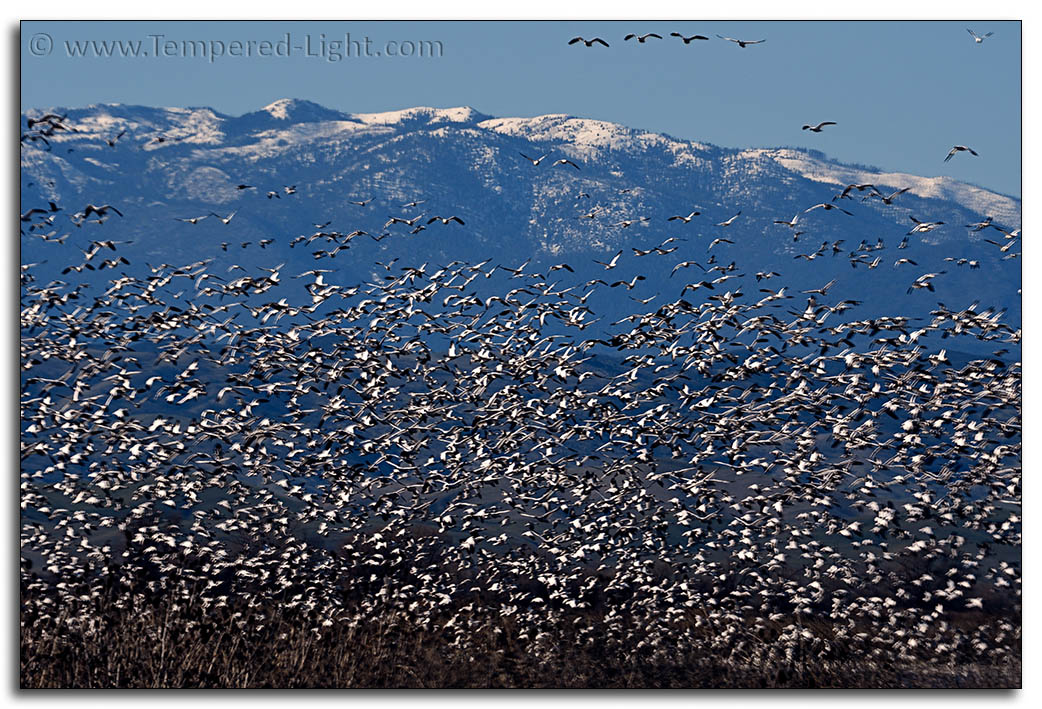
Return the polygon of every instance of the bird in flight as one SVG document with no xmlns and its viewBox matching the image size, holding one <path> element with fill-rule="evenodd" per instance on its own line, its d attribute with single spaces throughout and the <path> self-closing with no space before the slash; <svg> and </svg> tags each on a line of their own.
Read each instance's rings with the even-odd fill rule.
<svg viewBox="0 0 1042 709">
<path fill-rule="evenodd" d="M 226 217 L 222 217 L 222 216 L 216 213 L 212 212 L 209 214 L 219 219 L 223 224 L 228 225 L 238 211 L 234 211 Z"/>
<path fill-rule="evenodd" d="M 716 224 L 716 226 L 727 227 L 731 225 L 741 214 L 741 209 L 737 214 L 726 220 Z"/>
<path fill-rule="evenodd" d="M 634 224 L 649 221 L 649 217 L 643 216 L 635 219 L 631 219 L 623 220 L 612 225 L 617 226 L 624 228 L 628 228 Z"/>
<path fill-rule="evenodd" d="M 111 205 L 107 204 L 99 206 L 88 204 L 78 216 L 80 216 L 84 219 L 88 218 L 92 213 L 96 214 L 100 217 L 105 217 L 110 209 L 122 218 L 124 216 L 118 209 Z"/>
<path fill-rule="evenodd" d="M 893 200 L 897 197 L 906 192 L 910 190 L 910 187 L 905 187 L 894 192 L 887 196 L 879 195 L 884 204 L 891 205 Z M 871 194 L 868 196 L 871 197 Z"/>
<path fill-rule="evenodd" d="M 833 125 L 837 125 L 837 123 L 832 121 L 824 121 L 814 125 L 807 124 L 802 126 L 802 130 L 809 130 L 815 133 L 820 133 L 825 126 Z"/>
<path fill-rule="evenodd" d="M 931 231 L 944 224 L 944 221 L 930 222 L 926 222 L 919 220 L 913 216 L 909 215 L 910 220 L 916 225 L 906 234 L 909 235 L 916 233 L 925 233 Z"/>
<path fill-rule="evenodd" d="M 695 261 L 691 260 L 681 262 L 675 265 L 670 275 L 671 278 L 678 270 L 689 267 L 693 265 L 698 266 L 704 273 L 706 269 L 702 265 Z"/>
<path fill-rule="evenodd" d="M 978 153 L 972 149 L 966 146 L 956 145 L 951 148 L 944 161 L 947 162 L 954 156 L 958 153 L 965 151 L 969 153 L 974 156 L 978 156 Z"/>
<path fill-rule="evenodd" d="M 609 270 L 615 268 L 617 264 L 619 259 L 623 252 L 622 250 L 619 250 L 610 261 L 606 263 L 596 260 L 592 260 L 598 264 L 604 266 L 605 270 Z"/>
<path fill-rule="evenodd" d="M 431 224 L 439 220 L 443 225 L 447 225 L 451 222 L 456 222 L 461 225 L 464 225 L 464 221 L 457 216 L 451 216 L 446 218 L 438 216 L 432 216 L 427 222 L 427 224 Z"/>
<path fill-rule="evenodd" d="M 600 44 L 609 48 L 609 44 L 604 40 L 598 37 L 593 38 L 588 40 L 582 37 L 575 37 L 568 42 L 569 46 L 580 42 L 584 43 L 586 47 L 591 47 L 595 44 Z"/>
<path fill-rule="evenodd" d="M 559 159 L 552 164 L 552 166 L 565 165 L 569 165 L 573 167 L 578 170 L 580 169 L 578 165 L 567 159 L 563 158 Z"/>
<path fill-rule="evenodd" d="M 807 294 L 826 296 L 829 289 L 836 283 L 836 279 L 833 279 L 825 285 L 819 288 L 801 291 L 802 293 Z"/>
<path fill-rule="evenodd" d="M 982 221 L 966 225 L 967 228 L 972 228 L 972 232 L 978 232 L 992 225 L 993 217 L 989 216 Z"/>
<path fill-rule="evenodd" d="M 544 159 L 550 155 L 550 153 L 546 153 L 537 159 L 534 159 L 524 154 L 519 152 L 520 155 L 531 162 L 533 166 L 538 166 Z"/>
<path fill-rule="evenodd" d="M 983 35 L 978 35 L 971 29 L 967 28 L 967 32 L 972 36 L 976 44 L 982 44 L 985 39 L 993 35 L 993 32 L 988 32 Z"/>
<path fill-rule="evenodd" d="M 685 37 L 684 35 L 678 32 L 672 32 L 670 36 L 678 37 L 683 41 L 685 45 L 689 44 L 693 41 L 698 40 L 709 40 L 709 37 L 704 36 L 696 34 L 689 37 Z"/>
<path fill-rule="evenodd" d="M 675 215 L 668 218 L 667 221 L 674 221 L 679 220 L 686 224 L 690 222 L 694 217 L 700 215 L 700 211 L 692 211 L 689 215 L 685 216 L 681 215 Z"/>
<path fill-rule="evenodd" d="M 803 212 L 808 213 L 815 209 L 821 208 L 827 211 L 834 210 L 838 210 L 843 212 L 848 215 L 853 216 L 853 214 L 847 210 L 832 203 L 820 203 L 810 207 Z"/>
<path fill-rule="evenodd" d="M 384 228 L 399 223 L 412 227 L 416 225 L 418 221 L 422 218 L 423 214 L 421 214 L 411 219 L 406 219 L 398 217 L 389 217 L 389 220 L 384 224 Z"/>
<path fill-rule="evenodd" d="M 643 35 L 639 35 L 631 33 L 624 37 L 624 42 L 635 38 L 640 43 L 645 43 L 647 39 L 651 38 L 655 38 L 662 39 L 662 37 L 655 33 L 648 33 Z"/>
<path fill-rule="evenodd" d="M 732 42 L 738 44 L 741 48 L 745 48 L 746 46 L 756 44 L 763 43 L 766 41 L 765 39 L 752 41 L 748 40 L 741 40 L 733 38 L 722 36 L 718 34 L 716 36 L 724 40 Z"/>
</svg>

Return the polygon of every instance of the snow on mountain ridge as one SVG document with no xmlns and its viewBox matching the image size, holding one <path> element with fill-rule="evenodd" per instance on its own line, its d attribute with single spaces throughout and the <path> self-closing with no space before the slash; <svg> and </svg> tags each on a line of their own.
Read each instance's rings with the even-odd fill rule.
<svg viewBox="0 0 1042 709">
<path fill-rule="evenodd" d="M 317 141 L 350 141 L 356 136 L 377 133 L 408 135 L 418 124 L 452 130 L 483 131 L 541 143 L 552 143 L 563 155 L 590 163 L 600 161 L 608 150 L 640 153 L 650 148 L 672 156 L 673 166 L 701 168 L 708 162 L 719 162 L 723 175 L 755 177 L 771 164 L 815 182 L 836 185 L 867 182 L 895 189 L 911 186 L 911 193 L 927 199 L 949 200 L 975 212 L 1014 227 L 1021 225 L 1021 201 L 945 177 L 926 177 L 838 164 L 813 151 L 793 149 L 765 149 L 733 150 L 627 127 L 616 123 L 562 114 L 549 114 L 532 117 L 489 117 L 468 106 L 441 108 L 421 106 L 395 111 L 351 114 L 329 109 L 307 100 L 279 99 L 259 110 L 236 117 L 221 114 L 209 108 L 157 108 L 116 104 L 97 104 L 67 111 L 78 132 L 56 134 L 52 140 L 92 144 L 102 149 L 125 128 L 132 134 L 162 136 L 166 141 L 140 143 L 147 152 L 185 143 L 230 154 L 239 152 L 254 158 L 275 156 L 289 148 Z M 33 109 L 23 115 L 37 115 Z"/>
<path fill-rule="evenodd" d="M 367 124 L 391 125 L 426 119 L 427 124 L 458 123 L 476 123 L 489 117 L 468 106 L 446 108 L 442 109 L 422 106 L 399 110 L 374 113 L 364 113 L 350 114 L 351 118 Z"/>
<path fill-rule="evenodd" d="M 839 186 L 850 184 L 873 184 L 880 188 L 887 187 L 895 189 L 910 187 L 909 193 L 925 198 L 946 200 L 958 203 L 982 215 L 991 216 L 1001 223 L 1013 226 L 1021 226 L 1021 208 L 1018 200 L 944 176 L 926 177 L 898 172 L 871 171 L 818 159 L 802 151 L 791 149 L 752 149 L 740 152 L 743 157 L 766 156 L 788 169 L 807 179 Z"/>
</svg>

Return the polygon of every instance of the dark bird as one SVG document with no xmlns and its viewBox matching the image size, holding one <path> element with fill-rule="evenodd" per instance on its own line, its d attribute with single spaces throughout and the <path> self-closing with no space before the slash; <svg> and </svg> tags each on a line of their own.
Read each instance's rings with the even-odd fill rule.
<svg viewBox="0 0 1042 709">
<path fill-rule="evenodd" d="M 974 156 L 978 156 L 978 153 L 972 149 L 966 146 L 956 145 L 951 148 L 944 161 L 946 162 L 950 160 L 953 156 L 960 152 L 966 151 L 967 152 Z"/>
<path fill-rule="evenodd" d="M 701 35 L 696 34 L 689 37 L 686 37 L 682 34 L 678 32 L 671 32 L 671 36 L 678 37 L 683 41 L 685 45 L 689 44 L 693 41 L 698 40 L 709 40 L 709 37 Z"/>
<path fill-rule="evenodd" d="M 115 147 L 116 142 L 124 135 L 127 133 L 126 129 L 123 129 L 120 133 L 113 138 L 106 139 L 107 144 L 111 147 Z"/>
<path fill-rule="evenodd" d="M 655 33 L 648 33 L 643 35 L 639 35 L 631 33 L 624 37 L 624 42 L 635 38 L 640 43 L 645 43 L 647 39 L 651 38 L 655 38 L 662 39 L 662 37 Z"/>
<path fill-rule="evenodd" d="M 814 125 L 806 124 L 802 126 L 802 130 L 808 130 L 816 133 L 820 133 L 825 126 L 833 125 L 837 125 L 837 123 L 832 121 L 824 121 Z"/>
<path fill-rule="evenodd" d="M 591 47 L 595 44 L 600 44 L 609 48 L 609 44 L 604 40 L 598 37 L 587 40 L 582 37 L 575 37 L 568 42 L 569 46 L 580 42 L 584 43 L 586 47 Z"/>
<path fill-rule="evenodd" d="M 82 219 L 86 219 L 92 214 L 96 214 L 100 217 L 105 217 L 110 210 L 123 218 L 123 214 L 118 209 L 111 205 L 107 204 L 99 206 L 89 204 L 78 214 Z"/>
</svg>

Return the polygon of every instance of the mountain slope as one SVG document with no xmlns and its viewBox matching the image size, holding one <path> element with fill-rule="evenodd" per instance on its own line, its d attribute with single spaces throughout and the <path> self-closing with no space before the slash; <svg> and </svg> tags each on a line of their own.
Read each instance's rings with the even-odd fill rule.
<svg viewBox="0 0 1042 709">
<path fill-rule="evenodd" d="M 467 107 L 441 109 L 420 107 L 378 114 L 347 114 L 304 101 L 285 99 L 237 118 L 205 108 L 156 108 L 116 105 L 56 110 L 76 132 L 55 132 L 49 148 L 25 144 L 22 151 L 22 211 L 54 200 L 65 209 L 51 227 L 55 237 L 69 231 L 71 244 L 103 237 L 134 239 L 127 251 L 131 262 L 176 262 L 196 257 L 249 266 L 285 261 L 293 268 L 313 268 L 315 248 L 289 248 L 294 239 L 329 221 L 328 230 L 394 235 L 377 241 L 357 239 L 334 261 L 341 282 L 372 277 L 375 263 L 397 257 L 418 262 L 494 258 L 506 264 L 571 262 L 577 281 L 605 274 L 594 262 L 625 250 L 612 278 L 647 277 L 631 294 L 646 297 L 681 278 L 668 279 L 674 265 L 684 259 L 725 263 L 740 258 L 747 293 L 757 290 L 752 271 L 780 271 L 791 289 L 811 289 L 838 278 L 845 297 L 883 304 L 901 296 L 923 270 L 944 271 L 935 296 L 910 298 L 911 309 L 924 313 L 940 299 L 981 299 L 1008 309 L 1019 320 L 1020 261 L 983 240 L 1004 238 L 994 229 L 972 232 L 964 226 L 988 216 L 1008 230 L 1020 228 L 1021 201 L 943 177 L 928 178 L 834 163 L 818 152 L 783 148 L 732 150 L 599 121 L 556 114 L 531 118 L 492 118 Z M 67 216 L 88 203 L 117 205 L 126 217 L 71 229 Z M 855 191 L 852 199 L 832 201 L 845 184 L 866 182 L 884 193 L 910 188 L 889 206 Z M 416 218 L 421 226 L 432 216 L 459 216 L 466 225 L 433 223 L 415 236 L 401 225 L 383 226 L 390 216 Z M 909 216 L 945 224 L 932 232 L 911 236 L 906 249 L 896 248 L 912 225 Z M 663 258 L 638 257 L 628 249 L 649 250 L 671 236 L 678 250 Z M 40 260 L 50 244 L 23 238 L 27 260 Z M 176 221 L 212 212 L 237 215 L 227 226 L 211 216 L 195 225 Z M 803 211 L 818 203 L 838 204 L 854 216 L 834 210 Z M 774 220 L 790 220 L 796 213 L 798 237 Z M 861 242 L 874 246 L 881 239 L 885 248 L 853 254 Z M 701 211 L 688 225 L 667 218 Z M 916 261 L 917 267 L 892 265 L 901 257 Z M 537 167 L 520 154 L 535 158 L 550 153 Z M 580 166 L 551 165 L 564 157 Z M 807 261 L 806 257 L 827 243 L 824 253 Z M 870 271 L 866 265 L 878 255 L 882 263 Z M 714 226 L 740 213 L 729 227 Z"/>
</svg>

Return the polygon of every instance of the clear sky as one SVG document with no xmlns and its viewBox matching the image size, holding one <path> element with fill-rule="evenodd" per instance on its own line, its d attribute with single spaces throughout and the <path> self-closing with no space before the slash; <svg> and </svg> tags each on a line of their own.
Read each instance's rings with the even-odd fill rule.
<svg viewBox="0 0 1042 709">
<path fill-rule="evenodd" d="M 348 112 L 373 112 L 423 105 L 442 107 L 468 105 L 495 117 L 563 113 L 600 119 L 729 147 L 800 146 L 818 148 L 834 159 L 929 176 L 944 175 L 1019 197 L 1021 157 L 1021 25 L 1016 22 L 719 22 L 654 22 L 25 22 L 21 28 L 22 108 L 75 107 L 104 102 L 166 106 L 206 106 L 237 116 L 284 97 L 302 98 Z M 95 53 L 91 40 L 140 42 L 123 46 L 137 57 L 69 56 L 75 51 Z M 610 48 L 566 44 L 575 35 L 604 37 Z M 978 159 L 962 153 L 946 164 L 942 161 L 953 144 L 965 144 L 980 152 Z M 622 41 L 630 31 L 660 33 L 665 40 Z M 388 52 L 434 51 L 440 42 L 440 57 L 390 57 Z M 743 49 L 714 35 L 768 41 Z M 354 55 L 368 43 L 369 56 L 343 56 L 345 34 L 349 32 Z M 839 123 L 815 135 L 801 125 L 827 120 Z M 671 31 L 711 36 L 685 46 Z M 965 28 L 994 35 L 977 45 Z M 210 56 L 210 47 L 224 47 L 224 56 Z M 260 56 L 264 40 L 271 56 Z"/>
</svg>

